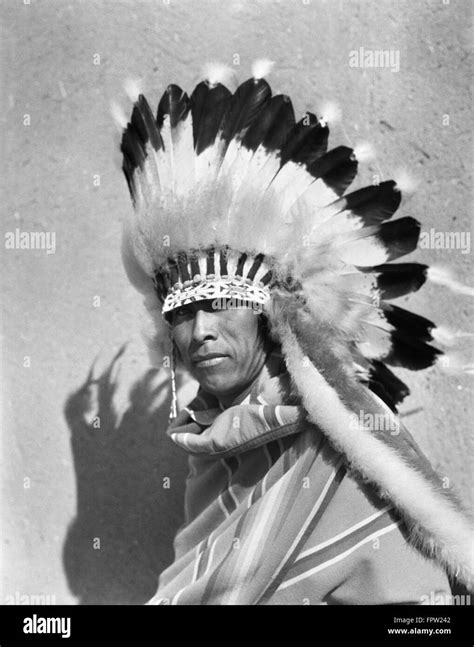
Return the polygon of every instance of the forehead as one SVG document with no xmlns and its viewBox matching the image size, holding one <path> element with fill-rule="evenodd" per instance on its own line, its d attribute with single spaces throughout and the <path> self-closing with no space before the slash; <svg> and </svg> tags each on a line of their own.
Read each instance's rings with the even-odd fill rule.
<svg viewBox="0 0 474 647">
<path fill-rule="evenodd" d="M 183 321 L 190 321 L 194 320 L 200 311 L 216 315 L 214 321 L 224 321 L 227 323 L 235 321 L 237 323 L 252 318 L 258 319 L 254 316 L 262 313 L 262 305 L 243 300 L 230 298 L 224 299 L 207 299 L 195 301 L 185 304 L 171 310 L 167 313 L 169 322 L 177 324 Z"/>
<path fill-rule="evenodd" d="M 221 298 L 191 300 L 175 308 L 170 312 L 179 312 L 185 310 L 194 313 L 202 310 L 208 312 L 222 312 L 224 311 L 233 312 L 242 310 L 247 311 L 249 310 L 253 312 L 260 313 L 262 312 L 262 305 L 248 300 L 237 297 L 223 297 Z"/>
</svg>

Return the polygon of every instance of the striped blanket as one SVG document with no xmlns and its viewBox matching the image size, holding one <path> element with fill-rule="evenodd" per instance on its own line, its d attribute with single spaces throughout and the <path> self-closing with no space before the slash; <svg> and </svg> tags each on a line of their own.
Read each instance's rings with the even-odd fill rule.
<svg viewBox="0 0 474 647">
<path fill-rule="evenodd" d="M 238 403 L 224 410 L 215 398 L 202 392 L 180 413 L 167 432 L 173 441 L 189 453 L 189 469 L 185 497 L 185 522 L 175 537 L 175 560 L 160 576 L 158 591 L 148 604 L 236 605 L 275 604 L 421 604 L 427 600 L 449 600 L 450 588 L 445 572 L 409 545 L 403 523 L 389 504 L 347 470 L 342 456 L 332 449 L 322 432 L 306 421 L 301 407 L 292 397 L 288 378 L 278 357 L 272 356 L 257 381 Z"/>
</svg>

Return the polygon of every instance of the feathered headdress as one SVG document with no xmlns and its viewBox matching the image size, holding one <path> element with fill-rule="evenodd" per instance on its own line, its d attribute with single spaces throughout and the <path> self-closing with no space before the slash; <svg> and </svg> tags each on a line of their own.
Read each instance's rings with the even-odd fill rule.
<svg viewBox="0 0 474 647">
<path fill-rule="evenodd" d="M 443 354 L 429 342 L 451 340 L 430 321 L 389 303 L 391 299 L 416 291 L 429 278 L 442 283 L 451 282 L 448 276 L 418 263 L 393 263 L 416 248 L 421 226 L 412 216 L 390 220 L 400 205 L 402 185 L 390 180 L 345 194 L 366 151 L 340 146 L 328 151 L 328 120 L 308 112 L 297 122 L 288 96 L 274 95 L 264 77 L 269 66 L 262 60 L 253 66 L 253 76 L 231 93 L 223 83 L 227 69 L 212 66 L 205 80 L 198 84 L 190 97 L 176 85 L 169 85 L 159 103 L 156 118 L 142 93 L 136 98 L 130 122 L 126 126 L 122 138 L 123 166 L 136 214 L 124 226 L 123 257 L 131 282 L 146 295 L 150 311 L 159 307 L 164 315 L 177 306 L 198 300 L 233 296 L 262 305 L 275 339 L 281 344 L 286 364 L 310 420 L 319 426 L 354 469 L 390 498 L 403 515 L 415 543 L 440 560 L 452 574 L 469 584 L 473 572 L 472 535 L 469 522 L 452 496 L 443 489 L 429 467 L 421 463 L 408 436 L 374 432 L 364 422 L 363 412 L 395 417 L 396 406 L 408 394 L 408 387 L 390 371 L 386 364 L 417 370 L 432 366 Z"/>
</svg>

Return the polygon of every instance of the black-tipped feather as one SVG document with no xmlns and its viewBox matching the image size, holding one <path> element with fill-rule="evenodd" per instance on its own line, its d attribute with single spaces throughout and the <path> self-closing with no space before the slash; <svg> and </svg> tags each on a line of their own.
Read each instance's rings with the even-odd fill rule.
<svg viewBox="0 0 474 647">
<path fill-rule="evenodd" d="M 177 85 L 172 84 L 168 86 L 161 99 L 158 106 L 157 117 L 157 125 L 161 130 L 165 116 L 169 114 L 171 128 L 175 128 L 180 121 L 186 118 L 190 108 L 190 101 L 186 93 Z"/>
<path fill-rule="evenodd" d="M 391 366 L 397 366 L 413 370 L 421 370 L 432 366 L 436 361 L 437 357 L 443 353 L 439 350 L 422 341 L 418 340 L 399 332 L 393 332 L 391 335 L 391 342 L 392 346 L 391 351 L 383 357 L 379 358 Z"/>
<path fill-rule="evenodd" d="M 295 125 L 295 119 L 293 107 L 290 99 L 285 95 L 278 95 L 273 97 L 264 107 L 261 112 L 258 120 L 252 124 L 243 138 L 242 143 L 247 149 L 255 151 L 259 145 L 263 145 L 267 150 L 272 151 L 280 148 L 287 137 L 290 130 Z"/>
<path fill-rule="evenodd" d="M 144 145 L 139 134 L 132 123 L 129 123 L 122 136 L 121 150 L 128 163 L 128 167 L 132 173 L 134 169 L 138 167 L 142 169 L 146 156 Z"/>
<path fill-rule="evenodd" d="M 426 318 L 399 307 L 392 304 L 382 303 L 381 306 L 385 319 L 399 332 L 417 339 L 424 341 L 434 341 L 431 332 L 435 326 L 433 322 Z"/>
<path fill-rule="evenodd" d="M 393 411 L 397 411 L 397 407 L 410 393 L 408 386 L 402 381 L 380 361 L 372 360 L 370 363 L 368 386 L 376 393 L 391 407 Z M 377 393 L 376 389 L 381 392 Z M 384 398 L 381 393 L 385 394 Z"/>
<path fill-rule="evenodd" d="M 399 207 L 401 200 L 401 192 L 395 188 L 395 182 L 390 180 L 375 186 L 368 186 L 346 195 L 345 197 L 332 205 L 335 206 L 340 206 L 340 211 L 347 210 L 362 218 L 365 226 L 374 225 L 389 219 Z"/>
<path fill-rule="evenodd" d="M 387 323 L 393 330 L 384 332 L 390 341 L 390 350 L 384 353 L 379 359 L 393 366 L 399 366 L 413 370 L 419 370 L 433 365 L 437 357 L 443 352 L 425 343 L 433 340 L 431 332 L 436 325 L 426 318 L 388 303 L 382 302 L 380 306 Z"/>
<path fill-rule="evenodd" d="M 316 178 L 320 178 L 339 195 L 342 195 L 354 178 L 357 172 L 358 163 L 353 154 L 353 149 L 343 146 L 339 146 L 329 151 L 322 157 L 313 163 L 308 169 L 311 174 Z"/>
<path fill-rule="evenodd" d="M 155 150 L 162 148 L 162 140 L 151 110 L 148 103 L 143 95 L 139 95 L 138 100 L 135 105 L 132 114 L 131 122 L 140 138 L 144 145 L 149 141 Z"/>
<path fill-rule="evenodd" d="M 201 82 L 196 87 L 190 98 L 192 112 L 194 145 L 197 156 L 210 146 L 214 144 L 223 116 L 228 107 L 232 94 L 224 85 L 218 84 L 211 86 L 206 82 Z"/>
<path fill-rule="evenodd" d="M 241 84 L 232 96 L 226 111 L 223 116 L 220 128 L 222 134 L 222 138 L 228 143 L 235 137 L 241 139 L 255 120 L 271 97 L 271 89 L 267 82 L 263 79 L 254 79 L 252 78 Z"/>
<path fill-rule="evenodd" d="M 322 126 L 316 116 L 312 113 L 306 113 L 304 117 L 289 131 L 281 150 L 281 164 L 282 166 L 289 161 L 299 164 L 303 164 L 308 167 L 326 153 L 329 133 L 327 126 Z"/>
<path fill-rule="evenodd" d="M 379 242 L 387 248 L 389 256 L 387 261 L 394 260 L 415 250 L 417 245 L 421 227 L 419 221 L 411 217 L 404 217 L 393 221 L 381 224 L 378 234 Z"/>
<path fill-rule="evenodd" d="M 123 157 L 122 169 L 126 178 L 127 183 L 132 201 L 133 205 L 137 204 L 136 203 L 136 192 L 134 180 L 133 175 L 134 167 L 131 163 L 128 157 L 127 157 L 124 152 Z"/>
<path fill-rule="evenodd" d="M 428 266 L 416 263 L 394 263 L 392 264 L 384 264 L 367 268 L 357 268 L 362 271 L 375 274 L 377 283 L 377 287 L 381 298 L 387 300 L 393 299 L 416 291 L 424 284 L 427 278 L 427 274 Z"/>
<path fill-rule="evenodd" d="M 138 99 L 134 106 L 130 122 L 127 126 L 122 135 L 121 148 L 123 155 L 123 163 L 122 168 L 126 178 L 132 199 L 135 205 L 136 197 L 136 188 L 134 178 L 134 172 L 137 167 L 143 169 L 144 163 L 147 156 L 146 151 L 146 146 L 149 141 L 155 150 L 159 150 L 163 146 L 160 134 L 150 108 L 144 96 L 140 94 Z"/>
</svg>

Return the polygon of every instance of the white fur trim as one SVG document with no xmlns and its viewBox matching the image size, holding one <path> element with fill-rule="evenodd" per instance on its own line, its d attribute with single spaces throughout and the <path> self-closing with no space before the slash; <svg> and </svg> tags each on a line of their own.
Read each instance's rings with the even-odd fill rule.
<svg viewBox="0 0 474 647">
<path fill-rule="evenodd" d="M 424 476 L 413 468 L 394 450 L 380 441 L 368 430 L 354 422 L 354 415 L 342 403 L 337 393 L 327 382 L 311 361 L 305 357 L 295 336 L 288 325 L 281 325 L 280 336 L 287 366 L 300 394 L 311 421 L 320 427 L 337 449 L 347 457 L 349 463 L 382 491 L 386 493 L 397 508 L 408 515 L 408 519 L 420 525 L 430 536 L 427 542 L 437 557 L 455 574 L 469 586 L 474 570 L 472 542 L 473 531 L 468 521 L 449 501 L 442 498 Z"/>
</svg>

